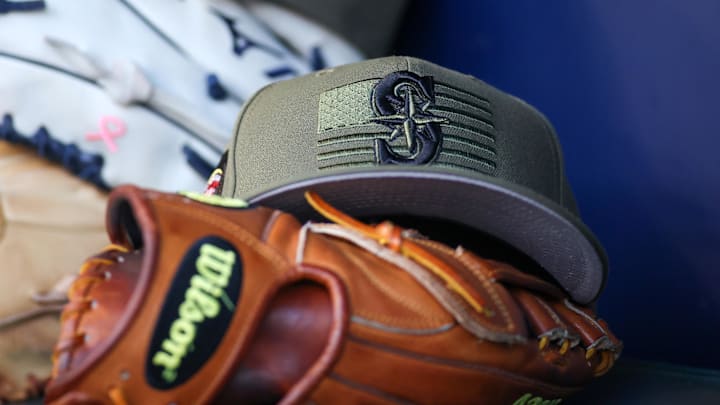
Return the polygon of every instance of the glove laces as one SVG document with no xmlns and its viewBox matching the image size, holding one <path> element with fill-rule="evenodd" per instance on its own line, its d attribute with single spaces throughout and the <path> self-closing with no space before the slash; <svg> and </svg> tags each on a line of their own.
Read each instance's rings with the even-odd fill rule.
<svg viewBox="0 0 720 405">
<path fill-rule="evenodd" d="M 74 350 L 85 343 L 87 337 L 85 333 L 79 329 L 80 322 L 85 313 L 94 309 L 97 303 L 88 296 L 94 284 L 105 282 L 112 276 L 104 267 L 115 264 L 116 260 L 100 257 L 92 257 L 83 264 L 76 279 L 69 288 L 67 294 L 69 302 L 65 307 L 60 318 L 61 323 L 66 324 L 72 322 L 73 326 L 72 331 L 69 335 L 62 334 L 54 350 L 52 358 L 54 366 L 52 373 L 53 378 L 63 371 L 69 370 Z M 126 247 L 116 244 L 110 244 L 102 250 L 102 253 L 113 252 L 125 253 L 129 251 Z"/>
<path fill-rule="evenodd" d="M 82 51 L 72 44 L 61 39 L 46 36 L 46 42 L 52 47 L 67 61 L 84 75 L 96 81 L 103 88 L 113 101 L 121 105 L 144 104 L 153 108 L 162 114 L 174 120 L 191 131 L 198 134 L 207 144 L 218 150 L 224 150 L 228 141 L 224 130 L 216 127 L 209 122 L 196 117 L 192 112 L 196 109 L 181 99 L 163 91 L 153 84 L 143 70 L 132 61 L 126 60 L 117 61 L 112 68 L 108 69 L 103 66 L 91 54 Z"/>
<path fill-rule="evenodd" d="M 329 220 L 345 228 L 355 231 L 404 256 L 424 266 L 446 283 L 448 289 L 452 290 L 462 297 L 465 301 L 481 314 L 490 317 L 495 315 L 462 279 L 456 276 L 453 271 L 445 266 L 443 262 L 436 260 L 419 245 L 409 238 L 407 232 L 388 221 L 383 222 L 375 226 L 363 223 L 333 207 L 314 192 L 307 191 L 304 196 L 308 202 L 316 211 Z M 599 376 L 607 372 L 613 365 L 619 354 L 620 347 L 609 338 L 607 328 L 583 312 L 565 299 L 564 304 L 572 312 L 583 318 L 590 325 L 602 332 L 602 336 L 598 338 L 585 337 L 587 347 L 584 355 L 595 376 Z M 548 331 L 538 336 L 538 349 L 542 351 L 548 348 L 551 344 L 559 346 L 558 353 L 562 356 L 568 354 L 570 350 L 582 343 L 581 338 L 564 327 L 559 327 Z M 537 301 L 546 306 L 551 315 L 556 313 L 540 300 Z"/>
<path fill-rule="evenodd" d="M 374 226 L 363 223 L 335 208 L 328 203 L 315 193 L 307 190 L 305 197 L 308 202 L 316 211 L 329 220 L 342 226 L 356 231 L 409 258 L 424 266 L 446 283 L 448 288 L 459 295 L 473 308 L 479 313 L 492 318 L 495 314 L 488 308 L 480 297 L 459 277 L 443 263 L 435 259 L 423 249 L 411 240 L 406 239 L 403 229 L 387 221 Z"/>
<path fill-rule="evenodd" d="M 74 280 L 74 276 L 66 276 L 61 279 L 49 292 L 41 293 L 36 292 L 31 295 L 31 300 L 36 304 L 35 308 L 15 314 L 10 315 L 0 319 L 0 330 L 4 329 L 41 316 L 51 314 L 59 314 L 67 302 L 66 293 L 68 286 Z"/>
</svg>

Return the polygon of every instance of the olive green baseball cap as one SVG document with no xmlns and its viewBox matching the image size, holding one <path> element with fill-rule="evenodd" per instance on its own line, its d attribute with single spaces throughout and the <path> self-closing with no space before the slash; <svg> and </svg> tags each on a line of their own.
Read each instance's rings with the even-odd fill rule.
<svg viewBox="0 0 720 405">
<path fill-rule="evenodd" d="M 582 222 L 565 175 L 560 145 L 549 121 L 532 106 L 473 77 L 412 57 L 385 57 L 339 67 L 269 85 L 254 95 L 241 112 L 228 152 L 221 195 L 288 211 L 305 220 L 316 216 L 304 199 L 303 192 L 311 189 L 343 211 L 361 217 L 406 215 L 446 220 L 464 224 L 501 239 L 536 260 L 578 303 L 594 302 L 605 284 L 608 260 L 599 242 Z"/>
</svg>

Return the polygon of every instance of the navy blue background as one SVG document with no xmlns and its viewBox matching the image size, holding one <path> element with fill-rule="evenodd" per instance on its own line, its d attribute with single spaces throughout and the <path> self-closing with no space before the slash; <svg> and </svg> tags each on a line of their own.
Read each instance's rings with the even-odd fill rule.
<svg viewBox="0 0 720 405">
<path fill-rule="evenodd" d="M 629 2 L 597 0 L 547 1 L 414 0 L 411 5 L 395 53 L 421 57 L 480 78 L 497 87 L 525 99 L 546 114 L 556 128 L 565 153 L 566 165 L 584 220 L 599 237 L 610 257 L 610 278 L 598 308 L 625 343 L 628 357 L 716 368 L 720 368 L 720 139 L 720 4 L 715 0 Z"/>
</svg>

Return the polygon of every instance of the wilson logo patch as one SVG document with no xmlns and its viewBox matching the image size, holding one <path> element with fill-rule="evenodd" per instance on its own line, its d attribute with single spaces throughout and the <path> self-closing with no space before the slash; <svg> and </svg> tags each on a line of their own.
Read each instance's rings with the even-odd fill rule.
<svg viewBox="0 0 720 405">
<path fill-rule="evenodd" d="M 199 240 L 192 245 L 183 258 L 163 304 L 152 338 L 149 352 L 146 361 L 146 377 L 150 385 L 161 390 L 173 388 L 188 380 L 201 368 L 213 354 L 224 336 L 232 319 L 242 286 L 243 273 L 242 258 L 237 250 L 227 241 L 219 237 L 211 236 Z"/>
</svg>

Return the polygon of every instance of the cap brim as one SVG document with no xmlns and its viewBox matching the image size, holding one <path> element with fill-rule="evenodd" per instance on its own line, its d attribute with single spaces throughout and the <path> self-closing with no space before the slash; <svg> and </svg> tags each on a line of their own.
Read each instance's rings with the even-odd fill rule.
<svg viewBox="0 0 720 405">
<path fill-rule="evenodd" d="M 467 225 L 503 240 L 528 255 L 553 276 L 575 301 L 584 304 L 594 301 L 602 290 L 607 270 L 607 260 L 602 247 L 587 227 L 571 213 L 551 200 L 527 189 L 492 178 L 471 178 L 428 168 L 408 170 L 371 169 L 321 176 L 277 187 L 249 198 L 249 203 L 266 205 L 293 213 L 302 219 L 314 218 L 316 214 L 304 200 L 303 193 L 312 189 L 333 205 L 354 216 L 377 216 L 410 215 L 445 219 Z"/>
</svg>

